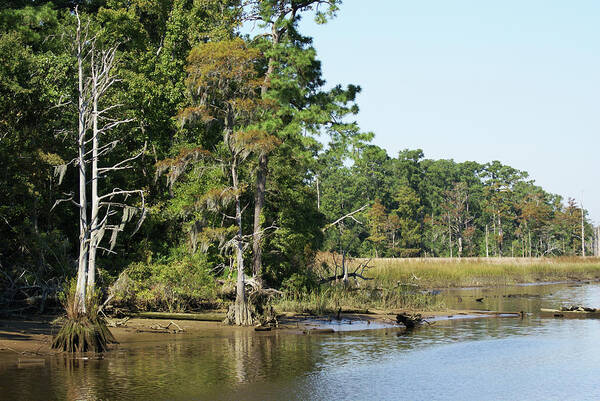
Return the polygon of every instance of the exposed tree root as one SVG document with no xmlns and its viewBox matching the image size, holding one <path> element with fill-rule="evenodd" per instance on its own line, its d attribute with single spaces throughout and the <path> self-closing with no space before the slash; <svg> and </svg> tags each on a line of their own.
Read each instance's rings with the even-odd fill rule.
<svg viewBox="0 0 600 401">
<path fill-rule="evenodd" d="M 57 334 L 52 341 L 51 348 L 73 353 L 88 352 L 103 352 L 107 350 L 109 343 L 116 343 L 116 340 L 108 328 L 105 319 L 98 314 L 100 297 L 98 291 L 92 292 L 86 300 L 86 312 L 83 312 L 78 308 L 76 299 L 76 283 L 74 280 L 66 287 L 64 293 L 60 296 L 66 311 L 65 322 Z"/>
<path fill-rule="evenodd" d="M 51 348 L 73 353 L 88 352 L 103 352 L 107 350 L 109 343 L 116 343 L 116 341 L 103 319 L 97 316 L 94 318 L 87 316 L 83 316 L 73 319 L 68 318 L 66 322 L 59 331 L 52 341 Z"/>
<path fill-rule="evenodd" d="M 250 326 L 254 325 L 259 326 L 278 325 L 275 311 L 270 301 L 272 296 L 282 294 L 278 291 L 273 289 L 265 289 L 257 287 L 247 296 L 247 303 L 244 305 L 235 301 L 228 309 L 227 316 L 224 321 L 225 324 L 235 325 Z M 241 317 L 236 320 L 236 316 Z"/>
</svg>

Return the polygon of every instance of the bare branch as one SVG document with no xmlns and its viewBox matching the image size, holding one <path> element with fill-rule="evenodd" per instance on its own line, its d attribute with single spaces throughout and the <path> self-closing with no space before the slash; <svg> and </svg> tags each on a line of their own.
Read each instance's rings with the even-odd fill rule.
<svg viewBox="0 0 600 401">
<path fill-rule="evenodd" d="M 125 164 L 127 163 L 134 160 L 138 158 L 145 153 L 145 152 L 147 148 L 147 144 L 145 141 L 143 149 L 137 154 L 129 158 L 123 160 L 110 167 L 103 168 L 99 168 L 98 171 L 100 173 L 104 173 L 104 172 L 130 168 L 131 166 Z"/>
<path fill-rule="evenodd" d="M 363 223 L 357 220 L 352 216 L 366 209 L 369 205 L 370 204 L 366 204 L 361 207 L 341 217 L 332 223 L 329 224 L 324 227 L 322 231 L 324 232 L 325 231 L 329 228 L 333 226 L 334 226 L 342 221 L 347 218 L 350 218 L 357 222 L 357 223 L 361 224 Z"/>
<path fill-rule="evenodd" d="M 111 198 L 118 195 L 126 195 L 126 197 L 130 195 L 137 194 L 143 195 L 143 190 L 122 190 L 119 188 L 115 188 L 113 191 L 107 194 L 98 197 L 99 200 L 108 199 L 106 198 Z"/>
<path fill-rule="evenodd" d="M 74 201 L 74 193 L 73 192 L 64 195 L 69 195 L 69 197 L 67 198 L 60 199 L 56 200 L 54 204 L 50 210 L 51 211 L 57 206 L 61 203 L 66 202 L 71 202 L 78 207 L 80 207 L 80 204 Z"/>
</svg>

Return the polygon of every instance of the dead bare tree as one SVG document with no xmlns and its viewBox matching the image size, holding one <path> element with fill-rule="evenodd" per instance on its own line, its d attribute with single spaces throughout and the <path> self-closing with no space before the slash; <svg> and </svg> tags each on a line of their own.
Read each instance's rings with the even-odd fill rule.
<svg viewBox="0 0 600 401">
<path fill-rule="evenodd" d="M 116 127 L 134 121 L 131 119 L 114 117 L 114 111 L 123 105 L 117 104 L 102 106 L 110 88 L 119 80 L 115 74 L 117 45 L 105 49 L 99 48 L 96 36 L 90 36 L 89 24 L 83 25 L 78 9 L 75 8 L 77 27 L 74 40 L 78 70 L 78 127 L 77 136 L 78 156 L 69 163 L 58 168 L 61 181 L 67 166 L 72 164 L 77 166 L 79 178 L 79 201 L 75 202 L 72 196 L 57 201 L 54 206 L 64 201 L 73 201 L 79 210 L 80 238 L 76 295 L 76 304 L 81 313 L 86 314 L 85 301 L 89 293 L 93 291 L 95 286 L 96 258 L 98 249 L 112 253 L 118 233 L 124 230 L 124 225 L 140 212 L 140 216 L 136 228 L 136 232 L 142 222 L 145 215 L 143 190 L 138 189 L 130 190 L 115 188 L 99 194 L 99 182 L 109 173 L 133 167 L 130 163 L 142 155 L 145 149 L 133 156 L 124 159 L 110 166 L 100 167 L 98 161 L 114 149 L 119 141 L 114 140 L 101 144 L 103 137 Z M 125 203 L 129 197 L 137 194 L 141 199 L 141 207 L 134 207 Z M 100 246 L 106 231 L 112 231 L 109 248 Z M 111 218 L 119 213 L 121 211 L 120 223 L 114 223 Z M 88 191 L 91 196 L 91 203 L 87 198 Z M 86 148 L 91 142 L 91 150 Z"/>
<path fill-rule="evenodd" d="M 344 285 L 348 285 L 348 280 L 350 276 L 348 272 L 348 265 L 346 261 L 349 243 L 344 246 L 342 239 L 344 234 L 345 228 L 344 222 L 346 219 L 350 219 L 358 224 L 363 224 L 361 221 L 357 220 L 354 216 L 367 208 L 370 204 L 366 204 L 361 207 L 353 211 L 342 216 L 331 223 L 326 225 L 322 230 L 324 232 L 329 228 L 337 226 L 340 236 L 340 253 L 342 257 L 341 268 L 342 266 L 342 276 L 338 278 L 342 278 Z M 336 267 L 336 272 L 334 276 L 334 280 L 338 281 L 337 270 L 337 264 Z"/>
<path fill-rule="evenodd" d="M 448 216 L 448 228 L 451 242 L 453 232 L 457 240 L 459 258 L 463 256 L 463 240 L 470 242 L 472 235 L 472 229 L 470 225 L 474 218 L 469 211 L 469 195 L 467 185 L 463 183 L 455 183 L 451 190 L 446 191 L 445 198 L 446 201 L 443 206 Z M 452 257 L 452 245 L 450 242 L 451 255 Z"/>
<path fill-rule="evenodd" d="M 323 284 L 342 279 L 348 280 L 350 278 L 354 278 L 358 283 L 358 279 L 366 280 L 373 280 L 373 278 L 367 277 L 366 278 L 365 274 L 371 267 L 370 263 L 373 259 L 362 260 L 354 267 L 352 272 L 349 272 L 353 259 L 342 256 L 342 270 L 341 268 L 342 274 L 338 275 L 337 272 L 339 267 L 338 260 L 335 254 L 332 254 L 332 260 L 335 267 L 335 272 L 333 276 L 324 277 L 320 279 L 319 284 Z"/>
</svg>

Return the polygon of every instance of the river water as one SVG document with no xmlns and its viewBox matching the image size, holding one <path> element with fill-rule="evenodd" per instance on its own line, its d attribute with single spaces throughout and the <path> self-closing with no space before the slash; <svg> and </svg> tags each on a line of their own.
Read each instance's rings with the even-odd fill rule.
<svg viewBox="0 0 600 401">
<path fill-rule="evenodd" d="M 600 319 L 567 320 L 540 318 L 537 313 L 539 308 L 573 304 L 600 307 L 600 284 L 577 285 L 552 285 L 509 287 L 498 289 L 468 289 L 447 291 L 445 295 L 448 307 L 533 312 L 526 318 L 494 318 L 440 321 L 411 333 L 395 328 L 359 331 L 339 331 L 333 334 L 301 335 L 241 331 L 209 332 L 195 336 L 180 336 L 177 340 L 131 344 L 106 354 L 103 360 L 77 360 L 54 356 L 33 364 L 0 360 L 0 399 L 9 400 L 371 400 L 600 400 Z"/>
</svg>

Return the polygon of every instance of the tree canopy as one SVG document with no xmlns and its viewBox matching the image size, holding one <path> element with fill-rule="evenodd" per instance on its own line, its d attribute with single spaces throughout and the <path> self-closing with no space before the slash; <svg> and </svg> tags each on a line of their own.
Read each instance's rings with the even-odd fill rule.
<svg viewBox="0 0 600 401">
<path fill-rule="evenodd" d="M 427 159 L 421 149 L 400 151 L 395 157 L 371 143 L 373 133 L 363 132 L 354 120 L 360 86 L 352 84 L 326 87 L 313 41 L 299 29 L 300 18 L 312 16 L 321 24 L 336 16 L 341 1 L 254 0 L 246 3 L 238 0 L 149 0 L 41 1 L 13 0 L 0 6 L 0 219 L 0 290 L 19 279 L 51 290 L 76 273 L 80 239 L 77 210 L 56 202 L 78 192 L 78 171 L 67 167 L 77 154 L 78 112 L 78 61 L 73 39 L 77 29 L 76 6 L 90 35 L 100 48 L 114 48 L 113 82 L 102 94 L 103 104 L 128 124 L 116 124 L 103 134 L 102 144 L 120 144 L 101 156 L 108 167 L 128 159 L 128 168 L 119 168 L 96 182 L 100 194 L 123 188 L 137 188 L 144 196 L 146 217 L 142 226 L 114 224 L 119 232 L 110 251 L 97 250 L 98 280 L 104 287 L 123 273 L 151 284 L 137 288 L 149 303 L 173 306 L 177 291 L 185 292 L 181 278 L 190 275 L 205 290 L 199 297 L 209 298 L 217 283 L 246 274 L 261 285 L 278 287 L 294 276 L 310 276 L 320 250 L 365 257 L 452 256 L 533 256 L 578 255 L 591 246 L 594 230 L 585 211 L 577 201 L 546 192 L 523 172 L 494 160 L 486 164 Z M 240 33 L 244 23 L 257 23 L 260 31 L 252 35 Z M 174 288 L 170 296 L 155 294 L 166 283 Z M 141 207 L 138 200 L 128 199 L 132 207 Z M 111 124 L 110 112 L 103 123 Z"/>
</svg>

